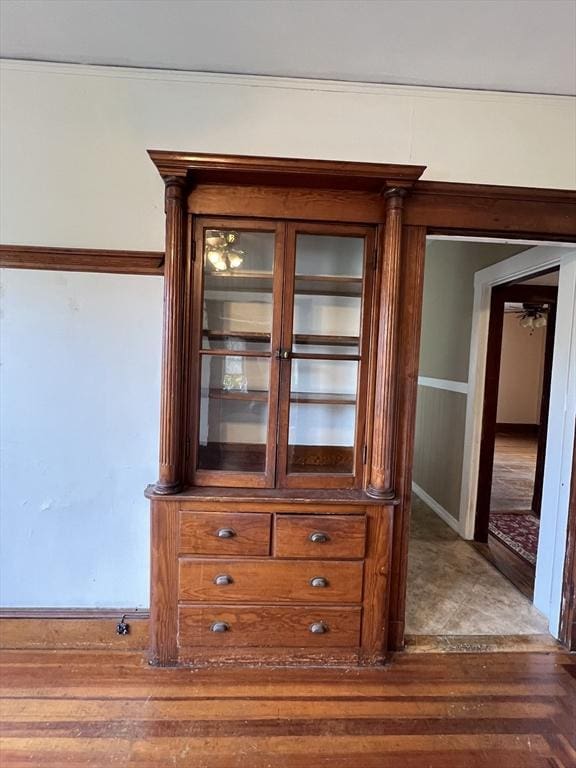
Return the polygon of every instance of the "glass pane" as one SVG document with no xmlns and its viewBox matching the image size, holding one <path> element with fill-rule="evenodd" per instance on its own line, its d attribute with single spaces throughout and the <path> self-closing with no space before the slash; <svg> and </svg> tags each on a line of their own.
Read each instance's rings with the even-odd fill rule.
<svg viewBox="0 0 576 768">
<path fill-rule="evenodd" d="M 204 291 L 202 348 L 207 349 L 221 349 L 269 351 L 272 325 L 272 301 L 275 235 L 269 232 L 248 232 L 210 229 L 205 231 L 204 248 Z"/>
<path fill-rule="evenodd" d="M 294 359 L 292 364 L 288 450 L 288 473 L 353 473 L 354 446 L 358 361 L 346 361 Z"/>
<path fill-rule="evenodd" d="M 340 237 L 317 235 L 298 235 L 296 245 L 296 271 L 294 304 L 293 351 L 317 354 L 358 354 L 360 329 L 362 284 L 364 256 L 364 239 L 359 237 Z M 326 348 L 332 348 L 332 352 L 326 352 Z"/>
<path fill-rule="evenodd" d="M 267 436 L 270 364 L 269 358 L 234 356 L 221 356 L 203 355 L 201 362 L 201 381 L 198 468 L 203 469 L 249 472 L 264 472 Z"/>
</svg>

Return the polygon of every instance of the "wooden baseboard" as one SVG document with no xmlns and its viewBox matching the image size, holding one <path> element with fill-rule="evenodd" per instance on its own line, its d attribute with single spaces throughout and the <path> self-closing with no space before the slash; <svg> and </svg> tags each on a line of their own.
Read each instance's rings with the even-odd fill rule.
<svg viewBox="0 0 576 768">
<path fill-rule="evenodd" d="M 122 650 L 144 650 L 148 649 L 149 611 L 141 611 L 112 609 L 0 609 L 0 649 L 49 649 Z M 116 631 L 116 626 L 124 615 L 124 620 L 129 626 L 128 635 L 119 635 Z"/>
</svg>

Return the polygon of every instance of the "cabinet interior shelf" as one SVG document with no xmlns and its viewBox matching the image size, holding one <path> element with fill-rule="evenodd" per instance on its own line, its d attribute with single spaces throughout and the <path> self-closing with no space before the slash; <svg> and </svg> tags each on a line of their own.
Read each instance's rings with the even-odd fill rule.
<svg viewBox="0 0 576 768">
<path fill-rule="evenodd" d="M 363 277 L 320 275 L 295 275 L 295 294 L 306 294 L 332 296 L 342 295 L 343 296 L 361 296 Z M 271 272 L 244 271 L 221 271 L 206 274 L 206 290 L 225 290 L 272 293 L 273 277 Z M 210 300 L 208 295 L 206 300 Z"/>
<path fill-rule="evenodd" d="M 294 334 L 292 343 L 302 345 L 310 344 L 328 346 L 335 346 L 356 347 L 359 343 L 359 336 L 324 335 Z M 247 331 L 214 331 L 203 329 L 203 336 L 210 340 L 219 341 L 229 339 L 236 339 L 250 342 L 269 343 L 271 339 L 271 333 Z"/>
<path fill-rule="evenodd" d="M 307 404 L 346 405 L 355 405 L 356 399 L 353 395 L 330 393 L 292 392 L 290 398 L 290 403 Z M 209 388 L 209 395 L 210 399 L 232 400 L 262 402 L 267 402 L 269 397 L 268 391 L 262 390 L 250 390 L 246 391 L 238 390 L 224 390 L 216 388 Z"/>
</svg>

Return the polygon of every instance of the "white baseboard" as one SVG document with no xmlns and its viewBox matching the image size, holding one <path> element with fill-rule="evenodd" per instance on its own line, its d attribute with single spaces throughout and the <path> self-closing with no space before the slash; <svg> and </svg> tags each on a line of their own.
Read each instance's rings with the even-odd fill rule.
<svg viewBox="0 0 576 768">
<path fill-rule="evenodd" d="M 456 519 L 432 497 L 417 484 L 412 481 L 412 490 L 416 496 L 424 502 L 447 524 L 457 533 L 462 536 L 459 521 Z"/>
</svg>

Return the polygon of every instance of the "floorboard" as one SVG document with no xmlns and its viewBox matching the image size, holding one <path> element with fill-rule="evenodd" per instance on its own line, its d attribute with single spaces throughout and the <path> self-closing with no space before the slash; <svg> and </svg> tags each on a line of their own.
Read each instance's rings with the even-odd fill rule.
<svg viewBox="0 0 576 768">
<path fill-rule="evenodd" d="M 4 651 L 1 656 L 2 768 L 59 768 L 103 766 L 222 768 L 310 768 L 324 765 L 333 768 L 470 768 L 573 768 L 576 764 L 575 734 L 576 714 L 576 660 L 565 653 L 398 654 L 382 669 L 161 669 L 149 667 L 138 652 Z"/>
</svg>

